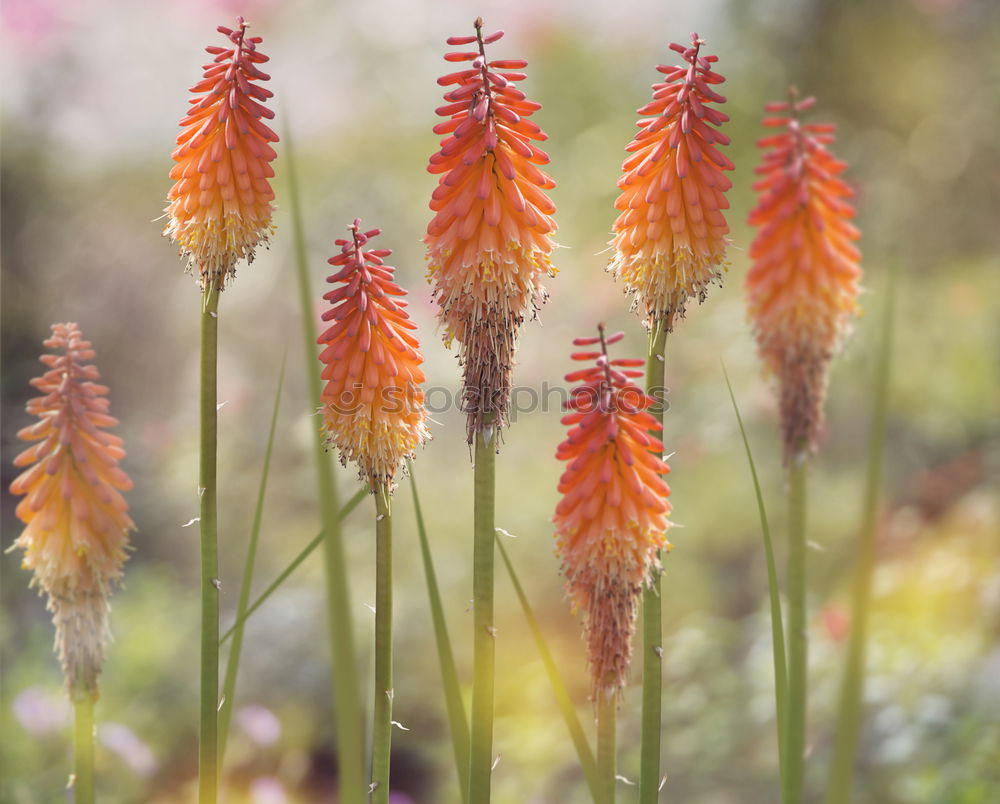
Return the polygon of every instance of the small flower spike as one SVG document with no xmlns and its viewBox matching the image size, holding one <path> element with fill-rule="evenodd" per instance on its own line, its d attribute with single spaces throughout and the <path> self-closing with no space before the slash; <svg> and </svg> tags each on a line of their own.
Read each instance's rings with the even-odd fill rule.
<svg viewBox="0 0 1000 804">
<path fill-rule="evenodd" d="M 431 157 L 428 171 L 441 176 L 429 206 L 436 213 L 425 236 L 430 274 L 447 345 L 454 339 L 461 343 L 460 360 L 463 367 L 463 410 L 468 414 L 468 443 L 487 419 L 501 427 L 507 424 L 512 373 L 518 332 L 526 316 L 533 316 L 546 297 L 541 278 L 555 273 L 550 261 L 555 207 L 544 191 L 555 186 L 554 180 L 536 166 L 548 163 L 548 156 L 532 143 L 548 138 L 528 117 L 540 108 L 513 85 L 525 78 L 523 60 L 486 60 L 486 46 L 501 39 L 503 31 L 484 36 L 482 18 L 476 20 L 474 36 L 451 37 L 449 46 L 476 45 L 476 50 L 447 53 L 445 61 L 470 63 L 460 71 L 443 76 L 437 83 L 450 88 L 443 96 L 447 104 L 437 109 L 437 114 L 448 119 L 433 129 L 443 137 L 440 151 Z"/>
<path fill-rule="evenodd" d="M 325 384 L 321 397 L 324 427 L 330 444 L 340 449 L 343 462 L 354 460 L 373 491 L 383 487 L 391 488 L 398 469 L 417 447 L 429 438 L 423 390 L 419 387 L 425 378 L 420 366 L 423 361 L 417 338 L 410 332 L 415 329 L 406 312 L 405 291 L 392 281 L 394 268 L 383 262 L 392 252 L 387 249 L 364 250 L 367 243 L 381 232 L 377 229 L 362 232 L 359 218 L 349 228 L 352 237 L 335 241 L 342 251 L 327 262 L 340 269 L 326 280 L 338 286 L 323 296 L 333 306 L 322 315 L 323 321 L 334 322 L 317 340 L 324 348 L 319 358 L 323 365 L 322 376 Z"/>
<path fill-rule="evenodd" d="M 275 197 L 268 180 L 275 175 L 270 163 L 277 155 L 269 143 L 279 141 L 277 136 L 263 121 L 274 117 L 274 112 L 261 104 L 274 94 L 256 82 L 269 80 L 269 76 L 257 68 L 269 59 L 256 49 L 262 38 L 246 36 L 247 23 L 239 16 L 236 31 L 220 25 L 217 30 L 229 39 L 232 47 L 209 46 L 205 50 L 215 58 L 204 67 L 204 78 L 189 91 L 196 93 L 187 114 L 179 123 L 185 130 L 178 136 L 170 178 L 176 182 L 168 193 L 168 222 L 163 234 L 179 245 L 181 254 L 189 259 L 190 270 L 196 271 L 202 290 L 212 287 L 223 288 L 239 260 L 253 261 L 256 247 L 267 242 L 272 232 L 272 202 Z"/>
<path fill-rule="evenodd" d="M 26 468 L 10 485 L 11 494 L 24 495 L 15 512 L 26 526 L 14 545 L 24 550 L 23 568 L 35 571 L 32 583 L 47 595 L 56 630 L 55 646 L 71 695 L 96 697 L 108 634 L 108 599 L 113 586 L 120 580 L 128 543 L 128 531 L 134 528 L 122 493 L 133 485 L 117 464 L 124 456 L 121 438 L 104 431 L 119 423 L 109 415 L 108 388 L 99 384 L 97 367 L 85 364 L 96 356 L 75 323 L 52 325 L 52 336 L 43 343 L 56 354 L 44 354 L 40 360 L 49 369 L 30 383 L 44 395 L 28 401 L 27 411 L 40 421 L 19 431 L 18 438 L 35 443 L 16 457 L 13 465 Z"/>
<path fill-rule="evenodd" d="M 555 513 L 556 547 L 574 610 L 584 611 L 593 697 L 617 695 L 627 682 L 636 613 L 642 587 L 659 568 L 657 553 L 670 547 L 667 538 L 670 490 L 663 478 L 670 468 L 659 457 L 664 445 L 650 433 L 663 428 L 647 410 L 655 402 L 632 381 L 641 376 L 642 359 L 610 359 L 606 348 L 622 339 L 623 332 L 606 337 L 601 325 L 598 337 L 576 339 L 573 345 L 592 348 L 572 354 L 573 359 L 595 364 L 565 376 L 567 381 L 581 383 L 573 389 L 562 423 L 570 428 L 566 439 L 558 448 L 556 458 L 569 462 L 557 488 L 562 496 Z"/>
<path fill-rule="evenodd" d="M 753 264 L 745 279 L 749 311 L 760 354 L 768 371 L 777 375 L 780 385 L 780 411 L 786 460 L 815 450 L 823 429 L 823 412 L 828 364 L 857 310 L 860 253 L 854 244 L 861 234 L 850 222 L 855 213 L 849 201 L 854 191 L 838 177 L 847 167 L 826 149 L 834 140 L 832 124 L 802 124 L 798 115 L 814 105 L 814 98 L 799 100 L 793 89 L 791 101 L 767 104 L 766 127 L 784 129 L 757 142 L 765 152 L 754 188 L 759 194 L 758 204 L 750 213 L 749 222 L 759 230 L 749 250 Z"/>
<path fill-rule="evenodd" d="M 614 223 L 613 254 L 608 270 L 621 280 L 650 327 L 660 323 L 672 332 L 675 315 L 683 317 L 690 297 L 704 302 L 710 282 L 721 280 L 729 229 L 723 211 L 729 207 L 725 194 L 733 183 L 722 171 L 733 170 L 733 164 L 719 149 L 731 140 L 717 129 L 730 118 L 712 105 L 726 102 L 712 87 L 726 80 L 711 68 L 719 57 L 699 55 L 704 41 L 692 33 L 690 45 L 670 44 L 670 49 L 680 54 L 686 66 L 657 66 L 666 80 L 653 85 L 653 100 L 637 111 L 646 117 L 637 123 L 641 130 L 625 150 L 633 154 L 623 163 L 623 174 L 617 185 L 622 191 L 614 206 L 622 212 Z"/>
</svg>

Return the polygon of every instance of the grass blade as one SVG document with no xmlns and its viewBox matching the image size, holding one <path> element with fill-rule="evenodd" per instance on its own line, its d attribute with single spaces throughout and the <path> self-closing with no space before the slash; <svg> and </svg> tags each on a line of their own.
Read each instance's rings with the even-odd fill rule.
<svg viewBox="0 0 1000 804">
<path fill-rule="evenodd" d="M 244 567 L 237 610 L 237 621 L 239 625 L 235 627 L 232 646 L 229 654 L 223 687 L 222 702 L 219 714 L 219 765 L 223 767 L 235 694 L 235 689 L 242 649 L 243 630 L 253 576 L 271 460 L 285 372 L 285 361 L 283 357 L 277 385 L 255 508 Z"/>
<path fill-rule="evenodd" d="M 787 663 L 785 651 L 784 633 L 780 594 L 773 547 L 767 515 L 758 475 L 746 432 L 727 371 L 723 365 L 723 372 L 745 449 L 752 478 L 760 520 L 766 560 L 770 609 L 775 687 L 776 713 L 780 772 L 782 781 L 785 779 L 784 736 L 787 699 Z"/>
<path fill-rule="evenodd" d="M 468 802 L 469 749 L 470 737 L 462 696 L 436 575 L 412 465 L 408 460 L 408 468 L 427 589 L 430 605 L 447 712 L 461 795 L 463 803 Z"/>
<path fill-rule="evenodd" d="M 827 804 L 845 804 L 850 801 L 854 775 L 853 771 L 862 716 L 861 712 L 864 687 L 866 646 L 872 583 L 875 565 L 875 542 L 887 420 L 892 350 L 892 330 L 894 317 L 895 271 L 890 269 L 881 324 L 881 343 L 876 371 L 872 421 L 866 484 L 856 571 L 853 590 L 847 653 L 841 687 L 835 742 L 827 794 Z"/>
<path fill-rule="evenodd" d="M 312 553 L 324 540 L 327 530 L 323 530 L 314 537 L 292 561 L 247 609 L 242 618 L 237 620 L 223 635 L 219 641 L 220 645 L 225 643 L 235 632 L 281 585 Z M 363 488 L 356 492 L 338 513 L 338 523 L 354 510 L 368 494 L 367 489 Z"/>
<path fill-rule="evenodd" d="M 331 652 L 331 677 L 339 766 L 339 801 L 343 804 L 362 804 L 365 791 L 363 745 L 364 723 L 352 622 L 349 586 L 338 515 L 339 502 L 330 459 L 318 434 L 313 440 L 321 521 L 326 538 L 323 542 Z M 307 263 L 301 204 L 294 158 L 294 144 L 289 125 L 284 132 L 285 171 L 288 178 L 289 200 L 303 332 L 304 353 L 312 410 L 319 409 L 321 390 L 316 344 L 317 337 Z"/>
<path fill-rule="evenodd" d="M 534 637 L 538 650 L 575 749 L 592 797 L 595 802 L 603 802 L 599 776 L 594 754 L 588 741 L 564 681 L 545 639 L 538 621 L 529 602 L 502 541 L 497 538 L 497 546 L 523 610 L 525 618 Z"/>
</svg>

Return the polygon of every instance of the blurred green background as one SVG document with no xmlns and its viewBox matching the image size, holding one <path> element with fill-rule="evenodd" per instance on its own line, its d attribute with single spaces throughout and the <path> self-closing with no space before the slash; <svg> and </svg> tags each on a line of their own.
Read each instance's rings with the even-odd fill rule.
<svg viewBox="0 0 1000 804">
<path fill-rule="evenodd" d="M 773 393 L 757 362 L 741 296 L 761 105 L 795 85 L 820 100 L 811 118 L 840 124 L 835 153 L 849 162 L 863 234 L 865 313 L 832 370 L 826 441 L 811 482 L 811 696 L 809 784 L 817 796 L 825 780 L 861 502 L 879 318 L 889 264 L 898 266 L 898 304 L 884 505 L 881 510 L 870 667 L 856 800 L 894 804 L 995 802 L 1000 783 L 1000 514 L 997 497 L 1000 343 L 1000 5 L 993 0 L 781 0 L 482 2 L 235 0 L 118 3 L 111 0 L 5 0 L 3 7 L 3 485 L 7 487 L 42 342 L 52 321 L 76 320 L 94 343 L 128 453 L 135 549 L 113 606 L 110 646 L 99 710 L 99 799 L 110 803 L 191 801 L 197 762 L 197 528 L 182 528 L 196 513 L 197 288 L 160 233 L 173 138 L 216 27 L 243 13 L 265 42 L 279 133 L 294 132 L 317 313 L 332 242 L 355 216 L 382 230 L 420 328 L 434 412 L 433 439 L 415 463 L 461 674 L 470 678 L 471 473 L 461 414 L 441 403 L 458 387 L 458 364 L 436 333 L 421 244 L 436 178 L 426 173 L 447 35 L 469 34 L 474 15 L 507 32 L 494 55 L 530 59 L 525 91 L 544 106 L 535 119 L 547 132 L 561 247 L 542 322 L 525 326 L 515 383 L 523 389 L 561 388 L 571 340 L 603 321 L 628 333 L 623 353 L 644 354 L 645 336 L 604 267 L 620 163 L 659 63 L 674 60 L 666 46 L 696 30 L 720 58 L 733 162 L 731 266 L 724 286 L 688 315 L 671 341 L 666 377 L 671 393 L 664 440 L 671 452 L 675 531 L 665 577 L 664 802 L 775 802 L 778 796 L 765 568 L 751 482 L 719 362 L 725 361 L 748 425 L 778 543 L 783 553 L 783 481 Z M 231 621 L 279 365 L 287 352 L 289 366 L 257 571 L 260 590 L 319 529 L 310 441 L 318 432 L 307 399 L 291 250 L 284 151 L 278 146 L 276 236 L 221 300 L 220 455 L 224 628 Z M 335 774 L 321 563 L 312 559 L 249 621 L 225 781 L 228 802 L 330 802 Z M 2 555 L 2 802 L 67 801 L 68 714 L 48 616 L 14 553 Z M 498 461 L 498 524 L 518 537 L 507 544 L 589 728 L 584 646 L 562 590 L 552 546 L 560 414 L 554 393 L 546 409 L 520 410 Z M 393 771 L 397 802 L 451 802 L 457 795 L 408 486 L 396 492 L 396 681 Z M 584 802 L 585 787 L 543 670 L 506 577 L 498 575 L 497 802 Z M 373 589 L 372 505 L 366 500 L 345 526 L 358 645 L 370 655 Z M 626 692 L 620 727 L 620 773 L 638 778 L 638 688 Z M 11 496 L 3 494 L 4 548 L 20 533 Z M 337 472 L 343 498 L 356 487 L 353 471 Z"/>
</svg>

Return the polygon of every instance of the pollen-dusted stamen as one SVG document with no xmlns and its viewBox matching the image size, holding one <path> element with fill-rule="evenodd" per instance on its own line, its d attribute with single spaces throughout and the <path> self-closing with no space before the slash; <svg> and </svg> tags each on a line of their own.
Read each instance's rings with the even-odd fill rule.
<svg viewBox="0 0 1000 804">
<path fill-rule="evenodd" d="M 757 206 L 750 212 L 749 223 L 759 229 L 749 251 L 753 264 L 746 278 L 749 313 L 762 359 L 768 370 L 779 378 L 781 418 L 786 459 L 815 449 L 823 429 L 823 408 L 828 364 L 857 310 L 860 253 L 854 244 L 861 234 L 849 221 L 855 214 L 849 201 L 854 191 L 838 177 L 847 167 L 826 149 L 834 140 L 832 124 L 801 124 L 799 114 L 814 105 L 814 98 L 799 100 L 793 88 L 790 101 L 766 104 L 765 127 L 785 129 L 757 141 L 765 152 L 754 188 L 760 195 Z"/>
<path fill-rule="evenodd" d="M 270 163 L 277 155 L 268 143 L 279 141 L 277 136 L 262 120 L 273 118 L 274 112 L 261 104 L 274 94 L 256 82 L 269 80 L 269 76 L 257 68 L 269 58 L 256 49 L 262 38 L 246 36 L 247 23 L 239 16 L 236 31 L 221 25 L 216 29 L 231 41 L 233 48 L 210 46 L 205 49 L 215 58 L 204 67 L 203 79 L 192 88 L 191 108 L 179 124 L 185 129 L 179 136 L 172 157 L 176 163 L 169 176 L 176 182 L 168 193 L 168 223 L 163 234 L 178 244 L 203 288 L 215 286 L 222 289 L 240 259 L 252 261 L 257 245 L 266 243 L 273 230 L 271 219 L 274 195 L 268 180 L 275 175 Z"/>
<path fill-rule="evenodd" d="M 456 86 L 443 95 L 447 104 L 436 111 L 447 120 L 433 129 L 444 136 L 440 151 L 431 157 L 428 172 L 442 175 L 429 205 L 436 214 L 425 236 L 429 262 L 429 280 L 433 283 L 446 343 L 458 340 L 464 375 L 463 409 L 468 415 L 468 439 L 470 443 L 488 415 L 500 426 L 506 426 L 517 334 L 526 316 L 532 316 L 545 298 L 542 276 L 555 274 L 551 261 L 554 205 L 543 191 L 556 186 L 553 180 L 536 166 L 548 163 L 548 156 L 531 142 L 548 138 L 528 117 L 540 108 L 513 85 L 524 78 L 524 60 L 487 60 L 485 46 L 501 39 L 503 31 L 484 36 L 482 19 L 476 19 L 476 36 L 451 37 L 447 43 L 454 46 L 476 44 L 478 50 L 447 53 L 446 62 L 471 62 L 467 68 L 438 79 L 440 86 Z"/>
<path fill-rule="evenodd" d="M 730 206 L 724 194 L 733 184 L 723 171 L 733 169 L 733 163 L 718 149 L 731 141 L 717 128 L 730 118 L 712 105 L 726 102 L 712 87 L 726 80 L 711 68 L 719 57 L 699 55 L 704 41 L 692 33 L 690 47 L 671 43 L 670 48 L 681 55 L 687 66 L 657 66 L 666 79 L 653 85 L 653 100 L 637 112 L 648 117 L 637 121 L 641 130 L 625 150 L 633 154 L 623 163 L 623 174 L 618 183 L 622 191 L 614 206 L 622 212 L 614 223 L 613 254 L 608 270 L 621 280 L 650 325 L 660 322 L 670 331 L 675 317 L 684 315 L 688 299 L 705 300 L 709 283 L 721 280 L 729 229 L 723 213 Z"/>
<path fill-rule="evenodd" d="M 662 478 L 670 469 L 659 457 L 664 445 L 650 433 L 663 428 L 647 410 L 655 402 L 632 381 L 641 376 L 642 359 L 609 359 L 606 346 L 622 339 L 622 332 L 606 338 L 601 325 L 598 338 L 579 338 L 574 346 L 600 345 L 600 350 L 573 353 L 573 360 L 594 361 L 594 366 L 567 374 L 566 381 L 580 383 L 572 392 L 562 424 L 572 427 L 555 457 L 569 462 L 557 488 L 562 495 L 553 520 L 556 527 L 556 547 L 574 609 L 584 611 L 594 701 L 601 694 L 617 693 L 626 684 L 638 601 L 642 587 L 658 569 L 657 551 L 670 548 L 667 538 L 670 490 Z"/>
<path fill-rule="evenodd" d="M 121 438 L 104 431 L 118 423 L 109 413 L 108 387 L 99 384 L 96 366 L 85 364 L 96 356 L 75 323 L 52 325 L 52 336 L 43 343 L 57 353 L 40 357 L 49 370 L 30 383 L 44 395 L 30 400 L 26 410 L 40 421 L 19 431 L 18 438 L 36 443 L 15 457 L 14 466 L 27 467 L 10 485 L 11 494 L 24 495 L 15 512 L 26 527 L 14 544 L 24 550 L 23 567 L 34 571 L 33 584 L 46 594 L 56 628 L 56 647 L 70 693 L 95 695 L 107 637 L 108 596 L 121 575 L 126 555 L 128 531 L 134 527 L 121 492 L 132 488 L 131 480 L 117 465 L 124 455 Z"/>
<path fill-rule="evenodd" d="M 324 365 L 321 377 L 326 382 L 321 397 L 324 427 L 330 442 L 340 450 L 342 461 L 353 460 L 359 467 L 361 477 L 369 482 L 372 490 L 391 485 L 401 464 L 418 446 L 429 438 L 424 404 L 422 360 L 417 339 L 410 332 L 416 328 L 405 311 L 404 290 L 393 281 L 394 268 L 383 263 L 392 250 L 363 248 L 380 230 L 362 231 L 359 218 L 350 226 L 351 238 L 335 240 L 342 252 L 327 262 L 341 269 L 326 280 L 340 285 L 323 296 L 333 306 L 322 315 L 323 321 L 335 321 L 317 340 L 326 347 L 318 357 Z"/>
</svg>

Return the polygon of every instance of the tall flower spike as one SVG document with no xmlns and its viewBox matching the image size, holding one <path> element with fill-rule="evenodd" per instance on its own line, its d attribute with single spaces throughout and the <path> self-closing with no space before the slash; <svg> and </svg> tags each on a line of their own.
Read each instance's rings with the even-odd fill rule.
<svg viewBox="0 0 1000 804">
<path fill-rule="evenodd" d="M 476 35 L 448 38 L 449 46 L 477 44 L 477 50 L 446 53 L 446 62 L 471 62 L 466 69 L 439 78 L 440 86 L 455 86 L 443 95 L 447 104 L 437 109 L 437 114 L 448 119 L 433 129 L 444 136 L 440 151 L 431 157 L 428 171 L 442 176 L 429 204 L 435 214 L 425 236 L 429 261 L 429 278 L 432 282 L 447 345 L 455 338 L 461 345 L 460 360 L 463 367 L 463 409 L 468 415 L 468 443 L 489 417 L 499 426 L 506 426 L 517 335 L 526 315 L 533 315 L 546 296 L 541 276 L 555 274 L 551 261 L 554 205 L 543 191 L 556 185 L 538 166 L 548 163 L 548 156 L 531 142 L 548 138 L 541 129 L 527 118 L 541 106 L 528 100 L 513 84 L 525 78 L 523 60 L 487 60 L 484 47 L 502 38 L 503 31 L 484 36 L 481 17 L 475 21 Z"/>
<path fill-rule="evenodd" d="M 27 411 L 40 421 L 19 431 L 19 439 L 37 442 L 14 458 L 15 467 L 28 467 L 11 483 L 11 493 L 24 496 L 15 512 L 26 527 L 14 544 L 24 550 L 23 567 L 34 571 L 33 584 L 46 594 L 56 629 L 56 648 L 71 695 L 96 695 L 108 632 L 107 619 L 109 592 L 122 575 L 129 530 L 134 527 L 121 492 L 132 488 L 131 480 L 117 465 L 123 456 L 122 439 L 103 430 L 119 423 L 108 414 L 108 388 L 95 382 L 100 378 L 96 366 L 84 364 L 96 356 L 75 323 L 52 325 L 52 335 L 43 345 L 58 353 L 40 357 L 49 370 L 30 383 L 44 395 L 28 401 Z"/>
<path fill-rule="evenodd" d="M 623 282 L 636 307 L 642 305 L 648 325 L 662 322 L 671 332 L 675 315 L 683 317 L 689 297 L 704 301 L 710 283 L 721 278 L 729 229 L 723 211 L 730 206 L 724 194 L 733 183 L 722 171 L 734 169 L 732 162 L 716 147 L 728 145 L 731 140 L 717 128 L 730 118 L 712 105 L 726 101 L 710 87 L 726 80 L 711 68 L 719 57 L 699 55 L 703 40 L 693 33 L 689 47 L 673 43 L 669 48 L 681 55 L 687 66 L 657 66 L 666 79 L 653 85 L 653 100 L 637 111 L 647 117 L 636 122 L 641 130 L 625 150 L 632 154 L 624 163 L 618 186 L 622 191 L 614 206 L 622 212 L 614 223 L 613 254 L 608 270 Z"/>
<path fill-rule="evenodd" d="M 215 58 L 205 66 L 203 79 L 191 88 L 190 110 L 180 123 L 184 130 L 177 138 L 172 158 L 176 163 L 169 175 L 176 182 L 168 193 L 168 222 L 163 234 L 178 244 L 204 289 L 214 285 L 222 289 L 241 258 L 252 262 L 257 245 L 267 242 L 274 229 L 271 222 L 274 194 L 268 180 L 275 175 L 270 163 L 277 155 L 268 143 L 279 141 L 277 136 L 262 120 L 273 118 L 274 112 L 261 104 L 274 94 L 256 82 L 270 80 L 257 66 L 269 60 L 256 49 L 262 38 L 246 36 L 247 23 L 239 16 L 236 31 L 220 25 L 217 30 L 229 39 L 233 47 L 208 46 L 205 50 Z"/>
<path fill-rule="evenodd" d="M 757 206 L 750 212 L 749 223 L 759 229 L 749 251 L 753 264 L 746 279 L 749 312 L 761 356 L 768 370 L 779 378 L 781 420 L 786 459 L 815 449 L 823 428 L 823 410 L 828 364 L 857 307 L 860 253 L 853 243 L 861 236 L 849 220 L 854 217 L 851 188 L 838 177 L 847 167 L 826 149 L 833 140 L 834 125 L 800 123 L 799 114 L 814 105 L 814 98 L 798 100 L 793 89 L 790 102 L 766 104 L 765 127 L 785 129 L 757 142 L 765 151 L 754 188 L 760 194 Z"/>
<path fill-rule="evenodd" d="M 335 322 L 317 340 L 326 347 L 318 357 L 324 365 L 321 376 L 326 382 L 321 397 L 324 425 L 329 441 L 341 451 L 343 461 L 352 460 L 358 464 L 362 478 L 368 480 L 373 490 L 384 485 L 391 486 L 400 464 L 429 438 L 423 392 L 419 385 L 425 380 L 418 340 L 410 332 L 415 329 L 406 312 L 405 291 L 392 281 L 394 268 L 383 262 L 392 252 L 387 249 L 363 249 L 370 239 L 381 233 L 377 228 L 363 233 L 358 219 L 350 226 L 351 238 L 335 240 L 342 252 L 327 261 L 340 269 L 326 280 L 339 286 L 322 297 L 334 306 L 323 314 L 323 320 Z"/>
<path fill-rule="evenodd" d="M 600 350 L 573 353 L 572 359 L 596 364 L 566 375 L 566 381 L 581 383 L 572 392 L 562 423 L 570 427 L 566 440 L 558 447 L 556 458 L 569 462 L 557 488 L 563 496 L 555 512 L 556 546 L 574 609 L 584 611 L 593 696 L 617 694 L 626 685 L 638 599 L 643 585 L 659 567 L 657 552 L 670 547 L 667 537 L 670 489 L 662 478 L 670 469 L 659 457 L 664 445 L 650 433 L 663 428 L 647 410 L 655 402 L 631 381 L 641 376 L 642 359 L 609 359 L 606 347 L 621 340 L 623 332 L 605 338 L 602 325 L 599 337 L 574 339 L 574 346 L 592 347 L 600 343 Z"/>
</svg>

